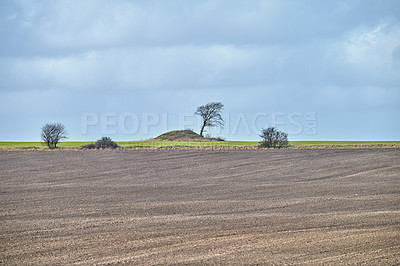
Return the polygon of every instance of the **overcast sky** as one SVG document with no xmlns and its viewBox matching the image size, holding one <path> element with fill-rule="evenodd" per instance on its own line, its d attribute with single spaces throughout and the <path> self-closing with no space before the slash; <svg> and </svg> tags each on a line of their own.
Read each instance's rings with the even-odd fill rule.
<svg viewBox="0 0 400 266">
<path fill-rule="evenodd" d="M 207 132 L 214 136 L 220 135 L 230 140 L 258 140 L 261 128 L 273 125 L 289 133 L 290 140 L 400 140 L 400 0 L 288 1 L 220 1 L 216 0 L 194 1 L 52 0 L 45 1 L 23 0 L 1 0 L 0 5 L 0 124 L 0 140 L 40 140 L 40 127 L 46 122 L 61 122 L 66 126 L 71 140 L 94 140 L 106 135 L 116 140 L 133 140 L 148 139 L 169 130 L 189 128 L 200 131 L 199 121 L 191 116 L 198 106 L 213 101 L 221 101 L 225 106 L 223 112 L 226 122 L 223 130 L 214 129 Z"/>
</svg>

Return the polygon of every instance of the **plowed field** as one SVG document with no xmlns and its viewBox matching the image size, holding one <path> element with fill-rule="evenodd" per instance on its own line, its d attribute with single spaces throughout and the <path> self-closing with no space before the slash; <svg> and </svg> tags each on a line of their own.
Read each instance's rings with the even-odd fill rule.
<svg viewBox="0 0 400 266">
<path fill-rule="evenodd" d="M 0 264 L 13 265 L 36 264 L 147 264 L 264 264 L 343 264 L 347 263 L 400 264 L 400 149 L 358 149 L 332 150 L 274 150 L 218 151 L 185 150 L 141 151 L 77 150 L 0 152 Z"/>
</svg>

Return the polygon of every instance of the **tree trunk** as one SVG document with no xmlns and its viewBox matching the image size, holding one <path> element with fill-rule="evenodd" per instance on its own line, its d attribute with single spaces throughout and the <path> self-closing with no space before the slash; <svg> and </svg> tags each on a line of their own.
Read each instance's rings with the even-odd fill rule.
<svg viewBox="0 0 400 266">
<path fill-rule="evenodd" d="M 203 137 L 203 132 L 205 127 L 205 123 L 203 123 L 200 133 L 200 136 Z"/>
</svg>

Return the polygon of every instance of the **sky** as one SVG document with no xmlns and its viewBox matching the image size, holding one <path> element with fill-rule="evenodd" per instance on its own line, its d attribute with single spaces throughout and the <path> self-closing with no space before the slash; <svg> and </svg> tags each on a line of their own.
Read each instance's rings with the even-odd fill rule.
<svg viewBox="0 0 400 266">
<path fill-rule="evenodd" d="M 73 0 L 1 0 L 0 5 L 0 141 L 39 141 L 42 124 L 60 122 L 66 127 L 70 140 L 95 140 L 107 135 L 115 140 L 147 140 L 169 130 L 190 129 L 200 132 L 201 119 L 193 114 L 197 108 L 210 102 L 223 102 L 224 128 L 208 128 L 206 134 L 220 136 L 228 140 L 259 140 L 262 128 L 273 126 L 289 134 L 289 140 L 400 140 L 400 0 L 298 0 L 255 0 L 249 1 L 227 0 L 181 1 Z"/>
</svg>

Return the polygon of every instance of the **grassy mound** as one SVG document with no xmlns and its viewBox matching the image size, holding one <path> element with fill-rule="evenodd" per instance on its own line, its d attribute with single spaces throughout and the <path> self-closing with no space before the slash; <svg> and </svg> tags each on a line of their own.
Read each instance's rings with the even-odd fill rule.
<svg viewBox="0 0 400 266">
<path fill-rule="evenodd" d="M 177 131 L 173 131 L 167 132 L 155 138 L 154 140 L 159 141 L 177 141 L 181 142 L 185 141 L 185 142 L 189 141 L 198 142 L 213 141 L 217 141 L 220 139 L 210 138 L 205 138 L 203 137 L 191 130 L 175 130 Z"/>
</svg>

